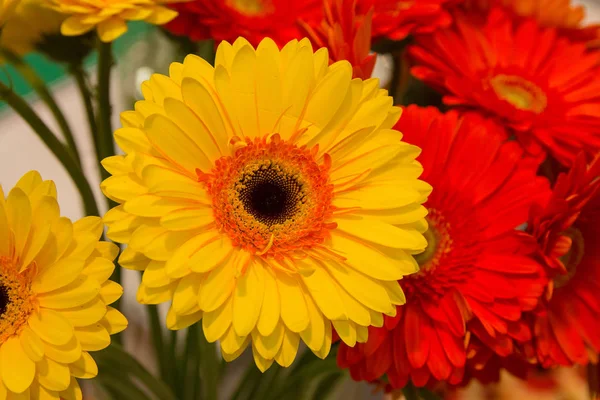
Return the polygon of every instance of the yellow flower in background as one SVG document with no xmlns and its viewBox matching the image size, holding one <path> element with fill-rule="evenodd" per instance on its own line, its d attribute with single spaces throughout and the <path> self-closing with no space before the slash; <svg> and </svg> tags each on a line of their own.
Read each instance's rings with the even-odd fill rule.
<svg viewBox="0 0 600 400">
<path fill-rule="evenodd" d="M 122 294 L 121 286 L 108 280 L 114 268 L 113 260 L 119 251 L 115 244 L 98 241 L 103 229 L 102 220 L 96 217 L 86 217 L 74 223 L 60 214 L 53 181 L 43 181 L 37 172 L 33 171 L 23 176 L 6 198 L 0 186 L 0 399 L 81 399 L 82 395 L 76 378 L 93 378 L 97 373 L 97 367 L 89 352 L 103 349 L 110 344 L 110 335 L 124 330 L 128 323 L 123 315 L 108 305 L 117 300 Z"/>
<path fill-rule="evenodd" d="M 0 33 L 0 47 L 7 49 L 17 54 L 22 55 L 35 50 L 37 45 L 43 42 L 47 36 L 60 34 L 60 27 L 66 16 L 45 6 L 48 0 L 21 0 L 17 8 L 10 18 L 8 18 Z"/>
<path fill-rule="evenodd" d="M 155 75 L 141 86 L 145 98 L 120 116 L 124 127 L 115 132 L 115 139 L 126 155 L 107 158 L 102 164 L 113 176 L 101 183 L 105 195 L 121 204 L 105 214 L 109 238 L 128 245 L 119 260 L 125 268 L 145 271 L 137 296 L 140 303 L 155 304 L 173 300 L 166 319 L 169 329 L 182 329 L 200 320 L 208 342 L 219 340 L 223 356 L 228 362 L 239 356 L 251 341 L 255 362 L 263 372 L 274 362 L 288 367 L 294 359 L 301 339 L 318 357 L 326 357 L 331 347 L 332 323 L 340 337 L 351 346 L 367 340 L 369 325 L 382 326 L 384 314 L 393 316 L 405 299 L 397 280 L 419 269 L 411 254 L 420 253 L 427 245 L 422 233 L 426 230 L 424 201 L 432 188 L 418 179 L 423 169 L 415 159 L 421 150 L 402 142 L 400 133 L 392 129 L 401 112 L 376 79 L 352 79 L 352 68 L 346 60 L 330 65 L 326 48 L 314 53 L 308 39 L 290 42 L 280 51 L 272 40 L 264 39 L 256 50 L 241 37 L 232 45 L 224 41 L 218 48 L 215 67 L 191 54 L 181 63 L 170 64 L 170 76 Z"/>
<path fill-rule="evenodd" d="M 61 33 L 66 36 L 77 36 L 88 32 L 95 28 L 102 42 L 111 42 L 124 34 L 127 30 L 126 21 L 144 21 L 151 24 L 160 25 L 167 23 L 177 16 L 176 12 L 163 5 L 167 3 L 174 2 L 179 0 L 49 0 L 51 7 L 68 16 L 61 26 Z"/>
<path fill-rule="evenodd" d="M 12 14 L 16 8 L 20 1 L 21 0 L 0 0 L 0 27 L 3 26 L 6 21 Z"/>
</svg>

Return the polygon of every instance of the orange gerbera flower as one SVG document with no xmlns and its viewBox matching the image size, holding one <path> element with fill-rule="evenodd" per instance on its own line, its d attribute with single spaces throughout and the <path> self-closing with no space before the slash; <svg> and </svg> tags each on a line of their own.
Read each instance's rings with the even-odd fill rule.
<svg viewBox="0 0 600 400">
<path fill-rule="evenodd" d="M 489 15 L 486 24 L 482 27 L 471 24 L 463 17 L 459 16 L 454 27 L 420 39 L 416 45 L 410 48 L 409 52 L 416 65 L 411 69 L 414 75 L 445 93 L 444 102 L 449 105 L 478 110 L 495 118 L 508 127 L 528 152 L 536 154 L 545 149 L 563 165 L 570 165 L 578 153 L 583 150 L 592 158 L 600 149 L 600 82 L 597 78 L 600 73 L 600 53 L 587 52 L 585 44 L 574 44 L 564 38 L 560 38 L 553 29 L 541 29 L 534 20 L 514 21 L 506 12 L 495 8 Z"/>
<path fill-rule="evenodd" d="M 600 45 L 600 25 L 583 26 L 583 21 L 585 17 L 585 8 L 581 5 L 573 5 L 571 0 L 465 0 L 464 4 L 467 9 L 471 10 L 487 12 L 494 6 L 502 6 L 509 10 L 520 17 L 533 17 L 541 26 L 548 27 L 557 28 L 572 40 L 588 42 L 588 46 L 596 46 Z"/>
<path fill-rule="evenodd" d="M 468 354 L 466 347 L 472 334 L 497 337 L 497 343 L 492 345 L 497 352 L 507 355 L 512 351 L 510 337 L 522 311 L 534 308 L 545 284 L 541 266 L 532 257 L 535 247 L 531 237 L 513 229 L 525 220 L 534 197 L 543 196 L 548 192 L 546 180 L 536 176 L 537 160 L 523 156 L 523 151 L 515 142 L 506 142 L 501 127 L 473 113 L 461 116 L 455 111 L 442 115 L 436 108 L 407 107 L 397 125 L 407 142 L 420 146 L 423 150 L 420 159 L 424 170 L 422 178 L 433 186 L 434 190 L 425 205 L 429 212 L 426 218 L 429 224 L 427 249 L 416 257 L 421 271 L 402 279 L 401 283 L 406 295 L 406 305 L 397 308 L 396 317 L 385 317 L 383 328 L 369 327 L 369 340 L 352 348 L 341 342 L 338 355 L 338 364 L 349 369 L 355 380 L 377 381 L 386 373 L 391 388 L 402 388 L 409 380 L 419 387 L 443 380 L 453 384 L 461 383 Z"/>
<path fill-rule="evenodd" d="M 324 0 L 325 17 L 320 26 L 314 28 L 308 23 L 301 21 L 301 26 L 306 32 L 316 48 L 325 47 L 329 48 L 330 63 L 343 60 L 349 61 L 353 67 L 353 78 L 370 79 L 375 65 L 376 55 L 370 51 L 371 47 L 371 38 L 373 7 L 365 12 L 357 9 L 357 0 Z"/>
<path fill-rule="evenodd" d="M 532 315 L 535 347 L 538 360 L 543 367 L 565 365 L 597 363 L 600 349 L 600 321 L 597 316 L 600 306 L 598 294 L 600 290 L 600 178 L 600 155 L 587 169 L 584 156 L 580 156 L 569 173 L 559 176 L 554 188 L 552 197 L 545 207 L 533 209 L 529 225 L 529 229 L 539 242 L 550 279 L 546 298 Z"/>
<path fill-rule="evenodd" d="M 291 40 L 300 38 L 301 36 L 297 20 L 301 19 L 312 24 L 318 24 L 322 17 L 322 0 L 217 0 L 194 0 L 172 6 L 180 15 L 164 27 L 175 35 L 186 36 L 195 41 L 213 38 L 217 42 L 224 40 L 232 42 L 240 36 L 246 38 L 252 45 L 257 46 L 261 40 L 267 37 L 271 38 L 281 47 Z"/>
<path fill-rule="evenodd" d="M 413 33 L 430 33 L 441 27 L 446 27 L 450 25 L 452 21 L 451 14 L 447 11 L 448 6 L 457 2 L 456 0 L 359 0 L 360 6 L 364 9 L 368 9 L 374 5 L 373 36 L 377 38 L 384 37 L 394 40 L 401 40 Z"/>
</svg>

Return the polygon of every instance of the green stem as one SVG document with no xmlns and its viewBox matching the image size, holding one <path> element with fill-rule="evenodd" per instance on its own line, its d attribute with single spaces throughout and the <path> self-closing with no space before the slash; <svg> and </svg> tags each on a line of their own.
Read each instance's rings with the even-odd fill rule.
<svg viewBox="0 0 600 400">
<path fill-rule="evenodd" d="M 99 216 L 98 208 L 91 188 L 79 165 L 75 161 L 64 145 L 54 134 L 25 101 L 10 88 L 0 81 L 0 98 L 12 107 L 34 131 L 62 164 L 73 181 L 79 191 L 83 201 L 86 215 L 91 216 Z"/>
<path fill-rule="evenodd" d="M 82 64 L 77 63 L 69 66 L 69 71 L 76 83 L 84 105 L 92 142 L 94 146 L 95 153 L 99 168 L 102 171 L 101 163 L 102 159 L 99 150 L 99 137 L 94 108 L 92 98 L 93 100 L 92 92 L 88 84 L 89 79 L 85 70 Z"/>
<path fill-rule="evenodd" d="M 194 324 L 188 328 L 187 333 L 183 356 L 181 357 L 180 380 L 177 385 L 180 389 L 179 396 L 182 400 L 195 400 L 195 394 L 198 390 L 200 377 L 200 360 L 198 334 L 199 324 Z"/>
<path fill-rule="evenodd" d="M 4 58 L 8 60 L 28 83 L 35 91 L 43 102 L 47 105 L 59 126 L 67 143 L 68 148 L 72 156 L 79 166 L 82 163 L 72 131 L 65 117 L 44 81 L 31 66 L 24 62 L 22 58 L 16 54 L 3 48 L 0 52 Z"/>
<path fill-rule="evenodd" d="M 170 338 L 167 353 L 168 360 L 167 363 L 171 368 L 168 369 L 168 378 L 166 381 L 171 387 L 175 387 L 179 378 L 178 376 L 177 363 L 177 331 L 173 330 L 174 331 L 170 331 Z"/>
<path fill-rule="evenodd" d="M 110 100 L 110 74 L 113 61 L 111 43 L 105 43 L 98 40 L 98 76 L 97 99 L 98 113 L 97 117 L 98 135 L 98 152 L 102 160 L 115 154 L 111 119 L 112 111 Z M 108 172 L 101 168 L 102 179 L 109 178 Z"/>
<path fill-rule="evenodd" d="M 111 119 L 112 113 L 110 98 L 110 76 L 113 63 L 112 50 L 111 43 L 104 43 L 98 39 L 98 67 L 97 108 L 98 112 L 96 116 L 98 129 L 97 136 L 97 146 L 96 153 L 99 161 L 115 155 L 115 151 Z M 120 284 L 121 280 L 121 268 L 116 268 L 110 279 Z M 107 179 L 110 175 L 100 164 L 99 166 L 102 180 Z M 107 198 L 108 209 L 114 208 L 118 205 L 113 201 Z"/>
<path fill-rule="evenodd" d="M 222 361 L 217 356 L 215 344 L 207 341 L 201 328 L 199 328 L 197 333 L 199 342 L 200 365 L 204 396 L 197 397 L 206 400 L 217 400 L 218 396 L 218 386 L 220 379 L 221 363 Z"/>
<path fill-rule="evenodd" d="M 402 389 L 402 391 L 406 399 L 407 400 L 419 400 L 420 398 L 419 394 L 415 386 L 410 382 Z"/>
<path fill-rule="evenodd" d="M 167 382 L 168 371 L 168 367 L 165 342 L 157 306 L 155 305 L 148 305 L 146 308 L 148 312 L 153 343 L 158 365 L 159 366 L 161 379 Z"/>
</svg>

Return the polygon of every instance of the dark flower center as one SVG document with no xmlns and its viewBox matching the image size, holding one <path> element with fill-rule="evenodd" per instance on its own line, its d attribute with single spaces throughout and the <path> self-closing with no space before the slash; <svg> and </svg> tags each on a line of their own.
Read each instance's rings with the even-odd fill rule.
<svg viewBox="0 0 600 400">
<path fill-rule="evenodd" d="M 276 164 L 264 165 L 259 169 L 250 174 L 246 174 L 240 181 L 242 185 L 239 191 L 239 197 L 246 211 L 259 221 L 268 225 L 282 224 L 295 215 L 299 204 L 305 196 L 302 183 L 298 181 L 297 177 L 288 173 L 282 169 Z"/>
<path fill-rule="evenodd" d="M 8 291 L 6 287 L 0 284 L 0 317 L 2 317 L 6 310 L 10 301 Z"/>
</svg>

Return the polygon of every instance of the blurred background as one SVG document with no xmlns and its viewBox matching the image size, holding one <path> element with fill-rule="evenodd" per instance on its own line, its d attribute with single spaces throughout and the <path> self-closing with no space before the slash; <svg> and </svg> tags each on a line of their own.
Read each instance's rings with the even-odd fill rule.
<svg viewBox="0 0 600 400">
<path fill-rule="evenodd" d="M 30 170 L 38 170 L 44 179 L 53 179 L 57 186 L 62 214 L 74 220 L 84 215 L 78 192 L 66 172 L 24 121 L 4 104 L 0 102 L 0 184 L 4 187 L 12 187 L 23 174 Z M 128 33 L 117 41 L 115 47 L 118 65 L 114 72 L 111 91 L 113 108 L 114 127 L 120 126 L 119 112 L 133 107 L 133 103 L 142 96 L 139 90 L 140 84 L 155 72 L 166 73 L 170 62 L 181 61 L 170 43 L 157 28 L 132 23 Z M 586 371 L 565 368 L 551 375 L 542 374 L 535 380 L 525 383 L 506 375 L 498 385 L 473 385 L 452 396 L 452 400 L 474 399 L 549 400 L 583 400 L 589 398 L 584 378 Z M 94 190 L 100 206 L 105 206 L 99 187 L 99 180 L 95 157 L 87 128 L 86 115 L 75 84 L 60 68 L 37 55 L 30 55 L 25 58 L 49 84 L 60 107 L 64 110 L 70 125 L 73 129 L 86 174 Z M 124 335 L 126 349 L 152 371 L 156 371 L 153 355 L 147 349 L 151 349 L 149 333 L 146 327 L 145 309 L 136 303 L 135 296 L 140 274 L 135 271 L 124 271 L 124 284 L 123 311 L 131 323 Z M 55 132 L 59 132 L 50 113 L 23 80 L 19 79 L 10 68 L 4 68 L 1 79 L 6 83 L 10 82 L 15 90 L 26 97 L 35 110 Z M 368 385 L 356 383 L 349 380 L 338 388 L 336 399 L 367 399 L 402 398 L 385 394 Z M 574 1 L 587 7 L 587 23 L 600 23 L 600 0 Z M 385 82 L 392 64 L 382 57 L 377 63 L 375 74 Z M 240 378 L 234 368 L 222 389 L 222 395 L 226 397 L 235 386 L 235 380 Z M 237 362 L 241 371 L 252 356 L 246 353 L 246 359 L 241 359 Z M 94 77 L 93 58 L 88 64 L 90 74 Z M 93 399 L 93 393 L 85 398 Z"/>
</svg>

